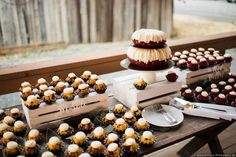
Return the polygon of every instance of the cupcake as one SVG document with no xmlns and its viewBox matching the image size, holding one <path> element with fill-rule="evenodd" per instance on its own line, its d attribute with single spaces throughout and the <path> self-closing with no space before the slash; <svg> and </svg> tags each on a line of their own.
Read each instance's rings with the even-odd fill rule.
<svg viewBox="0 0 236 157">
<path fill-rule="evenodd" d="M 220 93 L 218 88 L 213 88 L 212 90 L 211 88 L 210 95 L 210 96 L 212 99 L 213 101 L 215 98 L 216 97 L 220 94 L 218 93 Z"/>
<path fill-rule="evenodd" d="M 83 153 L 78 156 L 79 157 L 90 157 L 92 156 L 88 153 Z"/>
<path fill-rule="evenodd" d="M 177 64 L 177 66 L 181 69 L 186 69 L 187 67 L 187 63 L 185 59 L 180 59 Z"/>
<path fill-rule="evenodd" d="M 50 138 L 47 144 L 47 149 L 52 152 L 60 152 L 58 151 L 62 150 L 63 144 L 62 146 L 62 142 L 58 137 L 54 136 Z"/>
<path fill-rule="evenodd" d="M 190 57 L 196 58 L 196 54 L 192 53 L 190 53 L 189 56 Z"/>
<path fill-rule="evenodd" d="M 77 132 L 72 138 L 72 143 L 76 144 L 80 146 L 82 146 L 86 144 L 87 144 L 88 140 L 88 139 L 85 133 L 81 131 Z"/>
<path fill-rule="evenodd" d="M 89 71 L 84 71 L 82 75 L 81 76 L 82 79 L 86 82 L 87 82 L 87 79 L 88 81 L 91 75 L 91 72 Z"/>
<path fill-rule="evenodd" d="M 83 118 L 78 126 L 78 129 L 85 132 L 90 132 L 94 127 L 94 125 L 89 118 Z"/>
<path fill-rule="evenodd" d="M 75 96 L 74 91 L 75 90 L 71 87 L 68 87 L 64 89 L 62 94 L 61 95 L 64 100 L 69 101 L 73 100 Z"/>
<path fill-rule="evenodd" d="M 172 56 L 172 61 L 173 61 L 175 66 L 176 66 L 179 60 L 179 58 L 174 56 L 173 58 Z"/>
<path fill-rule="evenodd" d="M 187 88 L 188 90 L 188 85 L 183 85 L 182 84 L 181 88 L 180 92 L 181 90 L 181 96 L 185 91 Z"/>
<path fill-rule="evenodd" d="M 197 61 L 195 59 L 191 61 L 188 65 L 189 70 L 194 71 L 198 70 L 199 65 Z"/>
<path fill-rule="evenodd" d="M 196 55 L 198 56 L 202 56 L 205 55 L 201 52 L 197 52 Z"/>
<path fill-rule="evenodd" d="M 15 122 L 13 128 L 13 130 L 16 135 L 24 135 L 27 129 L 27 125 L 22 121 L 19 120 Z"/>
<path fill-rule="evenodd" d="M 141 117 L 142 112 L 140 111 L 142 110 L 138 110 L 140 109 L 136 106 L 132 106 L 129 111 L 131 113 L 136 117 Z"/>
<path fill-rule="evenodd" d="M 215 57 L 217 59 L 217 57 L 219 57 L 220 55 L 218 53 L 215 53 L 213 54 L 213 57 Z M 216 61 L 218 61 L 216 60 Z M 217 62 L 216 63 L 217 63 Z"/>
<path fill-rule="evenodd" d="M 139 90 L 144 90 L 146 88 L 147 84 L 143 79 L 138 79 L 136 80 L 135 80 L 133 84 L 136 89 Z"/>
<path fill-rule="evenodd" d="M 4 119 L 5 115 L 6 117 L 6 112 L 5 114 L 4 110 L 0 109 L 0 122 L 3 118 Z"/>
<path fill-rule="evenodd" d="M 224 61 L 228 63 L 230 63 L 233 59 L 230 54 L 226 54 L 222 57 L 224 57 Z"/>
<path fill-rule="evenodd" d="M 93 88 L 94 88 L 95 91 L 100 94 L 105 93 L 105 92 L 107 88 L 107 86 L 103 80 L 97 80 Z"/>
<path fill-rule="evenodd" d="M 94 74 L 92 74 L 87 82 L 90 87 L 93 87 L 98 79 L 98 75 Z"/>
<path fill-rule="evenodd" d="M 135 132 L 133 128 L 127 128 L 124 133 L 123 136 L 124 139 L 133 138 L 134 139 L 138 139 L 139 137 L 137 133 Z"/>
<path fill-rule="evenodd" d="M 48 86 L 48 82 L 43 78 L 41 78 L 37 80 L 37 84 L 34 86 L 37 88 L 39 88 L 40 85 L 44 85 Z"/>
<path fill-rule="evenodd" d="M 124 120 L 129 124 L 133 124 L 134 123 L 136 119 L 134 115 L 130 112 L 126 112 L 123 117 Z"/>
<path fill-rule="evenodd" d="M 216 59 L 217 60 L 217 64 L 224 63 L 224 57 L 222 56 L 217 56 Z"/>
<path fill-rule="evenodd" d="M 139 120 L 134 123 L 134 128 L 139 131 L 149 130 L 148 129 L 150 128 L 150 124 L 143 118 L 139 118 L 141 119 L 137 119 Z"/>
<path fill-rule="evenodd" d="M 10 131 L 11 131 L 11 127 L 8 125 L 4 123 L 0 123 L 0 136 L 2 136 L 5 132 Z"/>
<path fill-rule="evenodd" d="M 82 150 L 78 145 L 74 144 L 70 144 L 67 149 L 65 153 L 65 156 L 68 157 L 78 157 L 82 152 Z"/>
<path fill-rule="evenodd" d="M 78 89 L 78 87 L 80 84 L 84 84 L 84 83 L 83 79 L 80 78 L 76 78 L 74 82 L 73 81 L 72 86 L 74 89 Z"/>
<path fill-rule="evenodd" d="M 181 54 L 179 58 L 182 59 L 186 60 L 187 59 L 187 55 L 182 54 L 182 56 Z"/>
<path fill-rule="evenodd" d="M 189 51 L 192 53 L 197 53 L 198 52 L 197 49 L 193 48 Z"/>
<path fill-rule="evenodd" d="M 15 157 L 20 154 L 20 148 L 18 144 L 14 141 L 10 141 L 9 143 L 8 141 L 6 148 L 4 150 L 5 155 L 8 157 Z"/>
<path fill-rule="evenodd" d="M 19 110 L 18 108 L 12 108 L 10 111 L 10 116 L 15 119 L 18 120 L 22 118 L 22 114 Z"/>
<path fill-rule="evenodd" d="M 205 58 L 202 56 L 197 56 L 196 59 L 199 63 L 200 59 Z"/>
<path fill-rule="evenodd" d="M 181 53 L 184 55 L 189 56 L 189 51 L 185 50 Z"/>
<path fill-rule="evenodd" d="M 229 85 L 233 86 L 235 83 L 235 79 L 233 78 L 229 78 L 227 81 Z"/>
<path fill-rule="evenodd" d="M 175 58 L 176 57 L 180 57 L 182 54 L 182 53 L 178 51 L 174 53 Z"/>
<path fill-rule="evenodd" d="M 111 125 L 109 124 L 113 125 L 115 122 L 116 118 L 114 114 L 112 113 L 108 113 L 102 118 L 103 124 L 107 125 Z"/>
<path fill-rule="evenodd" d="M 216 60 L 215 57 L 212 56 L 208 58 L 209 67 L 210 66 L 215 65 L 216 64 Z"/>
<path fill-rule="evenodd" d="M 107 134 L 105 130 L 101 127 L 97 127 L 92 131 L 91 135 L 94 140 L 104 140 Z"/>
<path fill-rule="evenodd" d="M 111 133 L 109 134 L 108 135 L 105 139 L 104 142 L 104 144 L 109 145 L 111 143 L 118 143 L 119 139 L 118 135 L 114 133 Z"/>
<path fill-rule="evenodd" d="M 208 48 L 207 50 L 211 53 L 212 53 L 216 50 L 213 48 Z"/>
<path fill-rule="evenodd" d="M 27 142 L 26 140 L 23 150 L 24 154 L 26 157 L 30 157 L 37 156 L 38 152 L 39 154 L 39 149 L 35 141 L 33 140 L 28 140 Z"/>
<path fill-rule="evenodd" d="M 137 152 L 139 148 L 139 146 L 137 142 L 136 143 L 135 139 L 131 138 L 127 138 L 129 139 L 126 139 L 124 143 L 122 145 L 124 151 L 129 154 L 131 153 L 132 154 Z"/>
<path fill-rule="evenodd" d="M 233 91 L 229 92 L 229 94 L 227 96 L 229 102 L 232 102 L 236 100 L 236 92 L 234 91 Z"/>
<path fill-rule="evenodd" d="M 128 125 L 123 118 L 118 118 L 114 124 L 113 126 L 115 131 L 120 132 L 124 132 L 127 127 L 128 129 Z"/>
<path fill-rule="evenodd" d="M 232 89 L 232 86 L 228 85 L 226 85 L 224 89 L 223 88 L 222 93 L 226 95 L 231 91 L 232 91 L 233 87 Z"/>
<path fill-rule="evenodd" d="M 55 92 L 60 95 L 66 87 L 66 84 L 63 82 L 58 82 L 55 87 Z"/>
<path fill-rule="evenodd" d="M 17 138 L 14 134 L 14 133 L 8 131 L 4 133 L 2 139 L 1 140 L 3 145 L 6 146 L 8 142 L 13 141 L 17 141 Z"/>
<path fill-rule="evenodd" d="M 60 76 L 54 76 L 53 75 L 52 80 L 50 83 L 51 86 L 55 87 L 57 84 L 57 83 L 62 81 L 63 80 L 58 77 Z"/>
<path fill-rule="evenodd" d="M 3 117 L 5 118 L 1 121 L 4 123 L 10 126 L 13 126 L 15 122 L 15 119 L 9 116 L 5 116 L 7 117 Z"/>
<path fill-rule="evenodd" d="M 113 108 L 113 112 L 116 114 L 124 114 L 126 111 L 126 107 L 125 109 L 124 105 L 120 104 L 119 104 L 115 105 L 115 107 Z"/>
<path fill-rule="evenodd" d="M 70 84 L 72 84 L 74 82 L 77 77 L 74 73 L 69 73 L 66 79 L 64 80 Z"/>
<path fill-rule="evenodd" d="M 225 105 L 227 102 L 226 96 L 223 94 L 219 94 L 214 100 L 216 104 L 218 104 Z"/>
<path fill-rule="evenodd" d="M 199 52 L 204 52 L 206 50 L 204 48 L 200 47 L 198 49 Z"/>
<path fill-rule="evenodd" d="M 40 132 L 36 129 L 34 129 L 30 130 L 30 132 L 28 134 L 27 139 L 29 140 L 33 140 L 37 143 L 39 143 L 41 140 Z"/>
<path fill-rule="evenodd" d="M 32 88 L 32 85 L 28 82 L 22 82 L 21 85 L 20 89 L 18 90 L 22 91 L 23 88 L 28 87 Z"/>
<path fill-rule="evenodd" d="M 86 97 L 89 93 L 89 85 L 85 84 L 81 84 L 78 86 L 78 90 L 77 91 L 80 98 Z"/>
<path fill-rule="evenodd" d="M 69 124 L 65 123 L 61 123 L 63 124 L 60 124 L 59 128 L 57 130 L 57 134 L 62 137 L 64 138 L 70 136 L 74 133 L 74 131 L 73 126 L 72 128 Z"/>
<path fill-rule="evenodd" d="M 47 85 L 43 84 L 44 85 L 40 85 L 39 88 L 39 96 L 42 97 L 43 97 L 45 91 L 47 91 L 49 89 Z"/>
<path fill-rule="evenodd" d="M 48 104 L 51 104 L 55 102 L 56 101 L 56 97 L 55 92 L 51 90 L 48 90 L 44 92 L 43 101 Z"/>
<path fill-rule="evenodd" d="M 52 153 L 53 152 L 47 151 L 41 154 L 43 155 L 40 157 L 57 157 Z"/>
<path fill-rule="evenodd" d="M 199 68 L 203 69 L 204 68 L 208 67 L 209 65 L 206 59 L 205 58 L 201 58 L 199 61 Z"/>
<path fill-rule="evenodd" d="M 236 101 L 232 101 L 234 102 L 231 102 L 231 106 L 236 107 Z"/>
<path fill-rule="evenodd" d="M 106 157 L 121 157 L 121 150 L 118 145 L 117 143 L 112 143 L 108 145 L 107 148 L 108 149 L 105 149 L 104 153 Z"/>
<path fill-rule="evenodd" d="M 31 88 L 32 87 L 27 87 L 23 88 L 21 93 L 20 94 L 21 98 L 24 100 L 26 100 L 28 96 L 33 94 L 33 92 Z"/>
<path fill-rule="evenodd" d="M 153 136 L 152 132 L 148 131 L 144 131 L 141 136 L 140 138 L 140 142 L 141 144 L 146 146 L 153 145 L 154 144 L 156 140 L 154 134 Z"/>
<path fill-rule="evenodd" d="M 225 88 L 226 84 L 226 82 L 224 81 L 220 81 L 218 84 L 218 88 L 221 90 L 223 90 Z"/>
<path fill-rule="evenodd" d="M 191 89 L 186 89 L 184 93 L 183 94 L 184 99 L 185 99 L 189 101 L 193 101 L 194 95 Z"/>
<path fill-rule="evenodd" d="M 197 97 L 203 90 L 203 88 L 199 86 L 198 85 L 195 89 L 195 96 Z"/>
<path fill-rule="evenodd" d="M 93 156 L 99 156 L 103 155 L 103 153 L 105 149 L 104 145 L 99 141 L 92 141 L 89 147 L 88 148 L 88 152 Z"/>
<path fill-rule="evenodd" d="M 201 94 L 198 95 L 197 98 L 200 102 L 206 103 L 209 102 L 210 98 L 207 92 L 206 91 L 202 91 Z"/>
<path fill-rule="evenodd" d="M 27 97 L 27 99 L 24 104 L 25 104 L 26 107 L 30 109 L 35 109 L 39 107 L 40 103 L 40 101 L 37 96 L 33 95 L 31 95 Z"/>
<path fill-rule="evenodd" d="M 169 82 L 174 82 L 178 79 L 178 75 L 174 72 L 172 71 L 168 71 L 168 75 L 167 73 L 166 77 Z"/>
</svg>

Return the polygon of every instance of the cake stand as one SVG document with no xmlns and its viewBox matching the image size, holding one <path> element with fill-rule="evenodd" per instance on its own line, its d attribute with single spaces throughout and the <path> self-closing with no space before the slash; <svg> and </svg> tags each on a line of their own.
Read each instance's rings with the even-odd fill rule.
<svg viewBox="0 0 236 157">
<path fill-rule="evenodd" d="M 172 68 L 174 64 L 173 61 L 169 60 L 168 62 L 168 66 L 167 67 L 163 69 L 163 68 L 161 69 L 158 67 L 150 69 L 148 68 L 143 68 L 135 66 L 134 65 L 130 63 L 128 59 L 125 59 L 121 61 L 120 64 L 123 68 L 130 70 L 139 72 L 140 78 L 142 78 L 148 83 L 153 83 L 157 82 L 157 79 L 156 74 L 160 74 Z"/>
</svg>

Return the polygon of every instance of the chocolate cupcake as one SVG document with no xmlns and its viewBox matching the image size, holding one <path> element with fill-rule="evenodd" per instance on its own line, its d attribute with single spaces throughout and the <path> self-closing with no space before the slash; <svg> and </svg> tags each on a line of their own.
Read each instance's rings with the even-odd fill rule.
<svg viewBox="0 0 236 157">
<path fill-rule="evenodd" d="M 226 85 L 224 89 L 223 88 L 222 93 L 226 95 L 231 91 L 232 91 L 233 87 L 232 89 L 232 86 L 228 85 Z"/>
<path fill-rule="evenodd" d="M 193 101 L 194 95 L 191 89 L 186 89 L 184 93 L 183 92 L 183 96 L 186 100 L 190 101 Z"/>
<path fill-rule="evenodd" d="M 172 56 L 172 61 L 173 61 L 175 66 L 177 66 L 177 64 L 179 60 L 179 58 L 174 56 L 173 58 Z"/>
<path fill-rule="evenodd" d="M 83 82 L 87 82 L 87 79 L 88 81 L 92 73 L 89 71 L 84 71 L 82 75 L 81 74 L 81 78 L 85 81 Z"/>
<path fill-rule="evenodd" d="M 10 116 L 15 119 L 18 120 L 20 120 L 22 118 L 22 114 L 18 108 L 12 108 L 10 111 Z"/>
<path fill-rule="evenodd" d="M 13 126 L 15 122 L 15 119 L 10 116 L 5 116 L 3 120 L 1 121 L 4 123 L 10 126 Z"/>
<path fill-rule="evenodd" d="M 174 82 L 178 79 L 178 75 L 174 72 L 172 71 L 168 71 L 168 75 L 167 73 L 166 77 L 169 82 Z"/>
<path fill-rule="evenodd" d="M 198 56 L 202 56 L 205 55 L 201 52 L 197 52 L 196 55 Z"/>
<path fill-rule="evenodd" d="M 69 73 L 66 79 L 64 80 L 70 84 L 72 84 L 75 80 L 77 77 L 75 74 L 76 73 Z"/>
<path fill-rule="evenodd" d="M 196 54 L 192 53 L 190 53 L 189 56 L 190 57 L 196 58 Z"/>
<path fill-rule="evenodd" d="M 225 88 L 226 84 L 226 82 L 224 81 L 220 81 L 218 84 L 218 88 L 221 90 L 223 90 Z"/>
<path fill-rule="evenodd" d="M 58 82 L 56 86 L 55 87 L 55 91 L 59 96 L 61 94 L 66 87 L 66 84 L 63 82 Z"/>
<path fill-rule="evenodd" d="M 188 65 L 189 70 L 194 71 L 198 70 L 199 64 L 195 59 L 191 61 Z"/>
<path fill-rule="evenodd" d="M 115 114 L 124 114 L 125 113 L 127 109 L 125 108 L 123 104 L 116 104 L 113 109 L 112 109 Z"/>
<path fill-rule="evenodd" d="M 227 81 L 229 85 L 233 86 L 235 83 L 235 79 L 233 78 L 229 78 Z"/>
<path fill-rule="evenodd" d="M 182 85 L 181 88 L 180 93 L 181 91 L 181 96 L 185 91 L 185 90 L 189 88 L 188 85 Z"/>
<path fill-rule="evenodd" d="M 208 58 L 209 67 L 210 66 L 212 66 L 216 64 L 216 61 L 215 57 L 212 56 Z"/>
<path fill-rule="evenodd" d="M 201 93 L 203 90 L 203 88 L 199 86 L 198 85 L 195 89 L 195 97 L 197 97 L 200 93 L 201 95 Z"/>
<path fill-rule="evenodd" d="M 187 62 L 187 64 L 191 63 L 192 60 L 194 60 L 196 59 L 192 57 L 188 57 Z"/>
<path fill-rule="evenodd" d="M 223 94 L 219 94 L 214 100 L 216 104 L 218 104 L 225 105 L 227 102 L 226 96 Z"/>
<path fill-rule="evenodd" d="M 39 92 L 38 93 L 40 97 L 43 97 L 44 96 L 44 92 L 48 90 L 49 89 L 47 85 L 43 84 L 44 85 L 40 85 L 39 88 Z"/>
<path fill-rule="evenodd" d="M 224 61 L 228 63 L 230 63 L 233 59 L 230 54 L 226 54 L 222 57 L 224 57 Z"/>
<path fill-rule="evenodd" d="M 222 56 L 218 56 L 216 57 L 217 63 L 218 64 L 224 63 L 224 57 Z"/>
<path fill-rule="evenodd" d="M 206 103 L 209 102 L 210 98 L 208 93 L 206 91 L 202 91 L 201 94 L 198 95 L 197 98 L 200 102 Z"/>
<path fill-rule="evenodd" d="M 213 48 L 208 48 L 207 50 L 211 53 L 212 53 L 216 50 Z"/>
<path fill-rule="evenodd" d="M 39 143 L 41 141 L 41 137 L 40 133 L 37 129 L 33 129 L 29 131 L 31 132 L 28 133 L 27 139 L 29 140 L 33 140 L 37 143 Z"/>
<path fill-rule="evenodd" d="M 135 80 L 133 84 L 136 89 L 139 90 L 144 90 L 146 88 L 147 84 L 143 79 L 138 79 L 136 80 Z"/>
<path fill-rule="evenodd" d="M 212 54 L 208 51 L 204 51 L 204 55 L 210 55 Z"/>
<path fill-rule="evenodd" d="M 186 69 L 187 67 L 187 63 L 185 59 L 180 59 L 177 64 L 177 66 L 181 69 Z"/>
<path fill-rule="evenodd" d="M 204 52 L 206 50 L 204 48 L 200 47 L 198 49 L 199 52 Z"/>
<path fill-rule="evenodd" d="M 182 54 L 182 53 L 178 51 L 174 53 L 174 57 L 178 57 L 179 58 Z"/>
<path fill-rule="evenodd" d="M 181 54 L 179 58 L 182 59 L 186 60 L 188 57 L 186 55 L 182 54 L 182 56 Z"/>
<path fill-rule="evenodd" d="M 233 91 L 229 92 L 229 94 L 227 96 L 228 101 L 231 102 L 235 101 L 236 99 L 236 92 L 234 91 Z"/>
<path fill-rule="evenodd" d="M 218 88 L 213 88 L 212 90 L 211 88 L 210 95 L 211 99 L 214 100 L 216 96 L 217 97 L 218 96 L 220 92 Z"/>
<path fill-rule="evenodd" d="M 50 83 L 51 86 L 55 87 L 57 84 L 57 83 L 62 81 L 63 80 L 58 77 L 60 76 L 54 76 L 53 75 L 52 80 Z"/>
<path fill-rule="evenodd" d="M 192 53 L 197 53 L 199 51 L 197 49 L 193 48 L 189 51 Z"/>
<path fill-rule="evenodd" d="M 183 53 L 181 54 L 188 56 L 189 56 L 189 51 L 185 50 L 181 52 Z"/>
<path fill-rule="evenodd" d="M 80 84 L 78 87 L 77 91 L 78 95 L 80 98 L 84 98 L 84 97 L 88 96 L 90 91 L 89 90 L 89 85 L 85 84 Z"/>
<path fill-rule="evenodd" d="M 199 63 L 200 59 L 205 58 L 202 56 L 197 56 L 196 59 Z"/>
<path fill-rule="evenodd" d="M 206 59 L 205 58 L 201 58 L 199 61 L 199 68 L 202 69 L 208 67 L 209 65 Z"/>
</svg>

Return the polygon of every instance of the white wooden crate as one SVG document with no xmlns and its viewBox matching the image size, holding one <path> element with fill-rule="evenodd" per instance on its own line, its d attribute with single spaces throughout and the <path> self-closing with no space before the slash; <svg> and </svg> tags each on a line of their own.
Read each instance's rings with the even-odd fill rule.
<svg viewBox="0 0 236 157">
<path fill-rule="evenodd" d="M 181 70 L 178 68 L 173 68 L 173 72 L 174 70 L 183 80 L 187 85 L 192 84 L 196 82 L 204 80 L 208 80 L 217 79 L 230 72 L 230 69 L 231 63 L 225 63 L 221 64 L 206 68 L 197 70 L 198 71 L 190 71 L 189 69 Z"/>
<path fill-rule="evenodd" d="M 108 110 L 108 98 L 107 94 L 98 94 L 95 92 L 91 92 L 88 96 L 84 98 L 79 98 L 77 95 L 73 101 L 65 101 L 62 99 L 58 99 L 54 104 L 48 105 L 45 103 L 41 103 L 39 107 L 39 108 L 31 110 L 29 109 L 25 106 L 23 101 L 22 100 L 22 105 L 26 118 L 27 122 L 31 129 L 32 128 L 37 128 L 41 129 L 45 126 L 48 126 L 48 123 L 52 123 L 54 122 L 61 121 L 68 118 L 82 114 L 87 113 L 95 109 L 104 110 Z"/>
<path fill-rule="evenodd" d="M 137 79 L 138 75 L 134 74 L 136 75 L 131 75 L 123 77 L 116 78 L 114 79 L 113 88 L 114 97 L 125 105 L 129 107 L 133 106 L 137 106 L 141 108 L 151 105 L 155 103 L 162 103 L 167 102 L 172 98 L 180 95 L 179 91 L 181 87 L 181 83 L 179 82 L 169 82 L 163 77 L 159 77 L 159 81 L 156 82 L 148 85 L 145 89 L 146 90 L 137 90 L 133 85 L 134 80 Z"/>
</svg>

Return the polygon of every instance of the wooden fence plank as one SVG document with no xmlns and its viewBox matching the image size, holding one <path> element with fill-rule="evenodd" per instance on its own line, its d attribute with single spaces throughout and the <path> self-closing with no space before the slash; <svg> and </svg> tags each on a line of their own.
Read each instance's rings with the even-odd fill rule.
<svg viewBox="0 0 236 157">
<path fill-rule="evenodd" d="M 80 8 L 81 24 L 81 33 L 82 31 L 81 36 L 83 44 L 84 43 L 88 43 L 90 41 L 89 38 L 89 16 L 90 18 L 89 13 L 89 4 L 87 0 L 80 0 Z"/>
<path fill-rule="evenodd" d="M 162 0 L 148 0 L 148 5 L 147 20 L 147 28 L 158 29 L 160 29 L 161 9 L 161 4 Z"/>
<path fill-rule="evenodd" d="M 123 39 L 123 29 L 124 29 L 123 25 L 124 15 L 123 16 L 124 8 L 124 4 L 125 0 L 114 0 L 113 13 L 113 41 L 119 41 Z"/>
<path fill-rule="evenodd" d="M 124 14 L 123 27 L 124 28 L 123 31 L 123 40 L 127 40 L 130 39 L 131 36 L 134 31 L 135 27 L 135 8 L 136 4 L 135 2 L 137 1 L 133 0 L 125 0 L 124 10 Z"/>
</svg>

